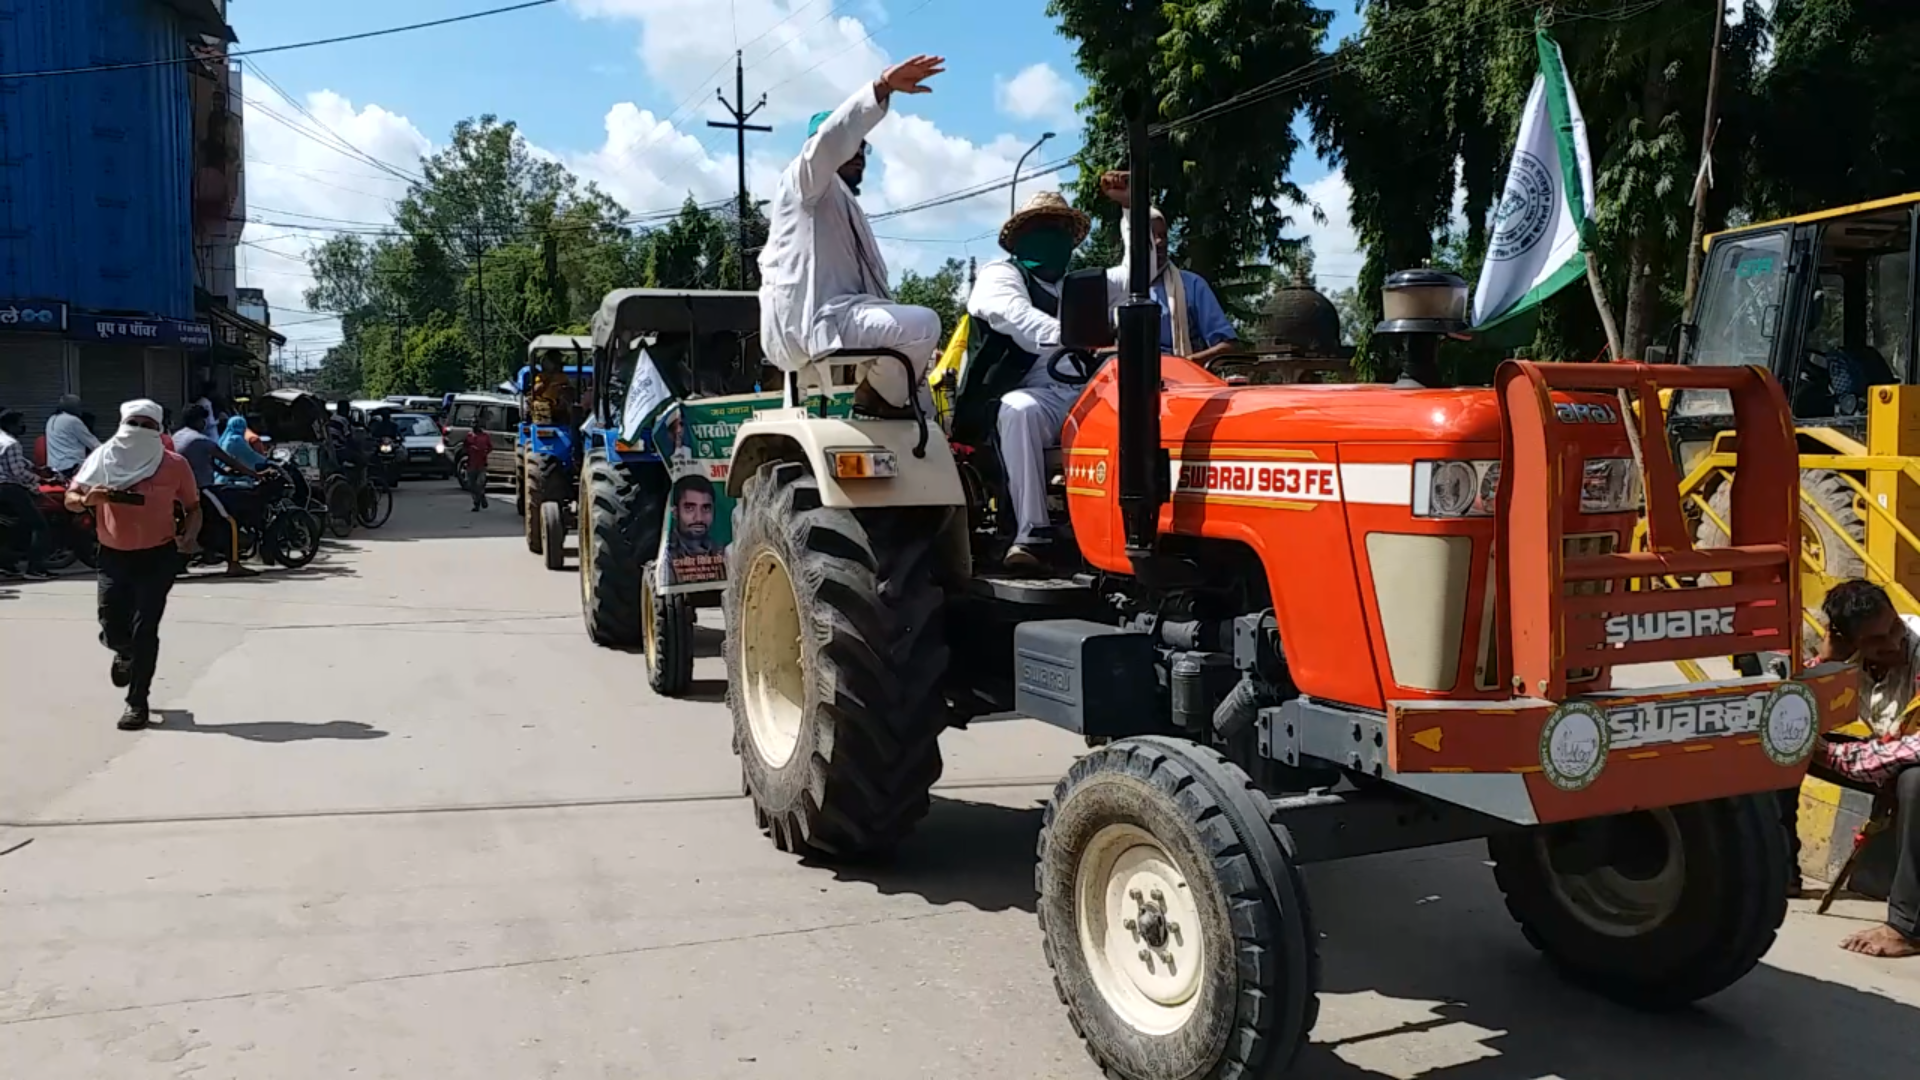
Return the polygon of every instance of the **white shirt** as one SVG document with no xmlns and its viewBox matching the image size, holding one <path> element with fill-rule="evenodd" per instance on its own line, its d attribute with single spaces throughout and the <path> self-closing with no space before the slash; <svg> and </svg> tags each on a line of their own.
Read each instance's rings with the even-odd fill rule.
<svg viewBox="0 0 1920 1080">
<path fill-rule="evenodd" d="M 45 428 L 47 464 L 50 469 L 65 473 L 77 468 L 100 443 L 79 417 L 69 413 L 59 413 L 49 418 Z"/>
<path fill-rule="evenodd" d="M 1059 341 L 1059 324 L 1057 318 L 1035 307 L 1030 296 L 1026 278 L 1011 257 L 980 266 L 967 304 L 970 316 L 987 324 L 991 329 L 1008 336 L 1020 350 L 1037 355 L 1057 346 Z M 1035 278 L 1041 289 L 1058 299 L 1059 285 Z"/>
<path fill-rule="evenodd" d="M 766 358 L 785 371 L 797 370 L 815 357 L 842 347 L 837 315 L 848 308 L 888 298 L 887 269 L 863 209 L 838 173 L 839 167 L 853 158 L 888 109 L 869 82 L 838 107 L 803 146 L 800 155 L 783 171 L 768 211 L 770 236 L 758 259 L 761 272 L 761 330 Z"/>
</svg>

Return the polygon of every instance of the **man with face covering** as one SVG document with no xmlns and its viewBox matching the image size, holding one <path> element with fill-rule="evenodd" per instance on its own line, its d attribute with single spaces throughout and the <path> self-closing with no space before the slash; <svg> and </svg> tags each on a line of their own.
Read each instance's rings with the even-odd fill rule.
<svg viewBox="0 0 1920 1080">
<path fill-rule="evenodd" d="M 841 349 L 888 348 L 907 356 L 913 367 L 911 378 L 898 362 L 886 357 L 871 364 L 855 394 L 854 408 L 863 414 L 892 419 L 912 417 L 911 396 L 921 385 L 938 343 L 941 329 L 937 315 L 929 309 L 892 303 L 886 266 L 857 197 L 866 162 L 866 135 L 885 117 L 893 93 L 930 93 L 921 82 L 944 71 L 942 57 L 921 55 L 891 67 L 831 112 L 814 115 L 800 155 L 784 170 L 769 208 L 769 236 L 759 258 L 762 337 L 768 360 L 785 373 L 805 369 L 813 359 Z"/>
<path fill-rule="evenodd" d="M 1171 266 L 1168 256 L 1168 222 L 1157 208 L 1149 208 L 1153 250 L 1150 259 L 1150 295 L 1161 306 L 1160 333 L 1162 352 L 1183 356 L 1201 365 L 1235 348 L 1235 330 L 1207 282 L 1196 273 Z M 1124 209 L 1119 223 L 1123 243 L 1130 252 L 1132 240 L 1127 209 L 1132 197 L 1129 174 L 1119 171 L 1105 173 L 1100 180 L 1101 192 Z M 1110 301 L 1117 306 L 1129 294 L 1129 260 L 1124 258 L 1120 266 L 1108 270 Z"/>
<path fill-rule="evenodd" d="M 1062 381 L 1039 360 L 1059 343 L 1059 286 L 1075 249 L 1087 236 L 1091 221 L 1056 192 L 1040 192 L 1005 223 L 998 239 L 1010 257 L 980 266 L 968 304 L 969 315 L 984 328 L 979 350 L 967 368 L 957 399 L 951 438 L 961 444 L 975 444 L 996 429 L 1018 530 L 1005 560 L 1009 568 L 1030 569 L 1040 566 L 1043 547 L 1051 541 L 1045 494 L 1044 458 L 1046 449 L 1059 444 L 1063 420 L 1083 388 Z"/>
</svg>

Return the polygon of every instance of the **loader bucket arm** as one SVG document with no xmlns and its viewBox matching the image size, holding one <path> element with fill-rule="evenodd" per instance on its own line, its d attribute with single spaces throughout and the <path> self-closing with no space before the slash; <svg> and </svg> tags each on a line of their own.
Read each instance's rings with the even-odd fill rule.
<svg viewBox="0 0 1920 1080">
<path fill-rule="evenodd" d="M 1498 631 L 1509 647 L 1510 678 L 1515 692 L 1557 702 L 1566 696 L 1568 670 L 1676 661 L 1760 651 L 1784 651 L 1799 664 L 1800 613 L 1797 512 L 1797 453 L 1787 403 L 1777 383 L 1760 368 L 1673 367 L 1634 363 L 1558 364 L 1508 361 L 1495 376 L 1503 437 L 1495 548 L 1501 606 Z M 1637 431 L 1649 540 L 1647 551 L 1569 556 L 1563 550 L 1567 484 L 1578 482 L 1580 461 L 1569 459 L 1574 441 L 1555 413 L 1552 391 L 1616 392 L 1638 403 Z M 1678 473 L 1669 448 L 1660 391 L 1671 389 L 1722 390 L 1731 396 L 1741 449 L 1741 480 L 1732 493 L 1729 545 L 1707 550 L 1695 549 L 1681 505 Z M 1683 589 L 1656 588 L 1665 579 L 1692 576 L 1715 584 Z M 1688 620 L 1688 634 L 1661 637 L 1657 619 Z M 1566 595 L 1568 582 L 1603 582 L 1591 595 Z M 1636 424 L 1635 409 L 1622 409 L 1622 423 Z M 1653 634 L 1630 633 L 1637 626 L 1655 627 Z"/>
</svg>

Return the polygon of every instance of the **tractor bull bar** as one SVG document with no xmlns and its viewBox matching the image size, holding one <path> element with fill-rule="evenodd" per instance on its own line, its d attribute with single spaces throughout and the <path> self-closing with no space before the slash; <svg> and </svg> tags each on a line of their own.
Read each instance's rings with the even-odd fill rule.
<svg viewBox="0 0 1920 1080">
<path fill-rule="evenodd" d="M 1857 669 L 1847 663 L 1800 667 L 1796 448 L 1786 402 L 1773 378 L 1758 369 L 1655 367 L 1631 363 L 1554 365 L 1510 360 L 1495 376 L 1503 441 L 1494 540 L 1499 671 L 1512 696 L 1501 700 L 1389 700 L 1384 718 L 1300 700 L 1266 730 L 1283 732 L 1272 752 L 1328 759 L 1440 800 L 1520 825 L 1549 823 L 1795 787 L 1802 780 L 1819 738 L 1857 713 Z M 1599 554 L 1571 553 L 1563 546 L 1569 489 L 1583 474 L 1571 427 L 1558 420 L 1554 391 L 1616 394 L 1646 493 L 1646 550 Z M 1727 391 L 1732 400 L 1742 443 L 1741 483 L 1732 491 L 1728 547 L 1696 549 L 1684 516 L 1659 393 L 1666 388 Z M 1776 650 L 1793 657 L 1792 675 L 1568 694 L 1568 672 Z"/>
<path fill-rule="evenodd" d="M 1502 605 L 1498 632 L 1509 643 L 1510 683 L 1517 692 L 1557 701 L 1566 697 L 1568 669 L 1621 666 L 1768 651 L 1799 655 L 1798 461 L 1787 404 L 1777 382 L 1757 368 L 1657 367 L 1638 363 L 1548 364 L 1514 361 L 1503 365 L 1496 378 L 1503 437 L 1495 551 Z M 1551 392 L 1614 392 L 1636 451 L 1645 498 L 1646 548 L 1640 551 L 1573 555 L 1563 552 L 1566 485 L 1578 474 L 1570 428 L 1557 421 Z M 1743 450 L 1742 481 L 1732 493 L 1727 547 L 1696 549 L 1682 506 L 1659 391 L 1664 388 L 1726 391 L 1731 398 Z M 1696 588 L 1652 588 L 1653 583 L 1682 578 L 1728 582 Z M 1568 583 L 1594 583 L 1569 595 Z"/>
</svg>

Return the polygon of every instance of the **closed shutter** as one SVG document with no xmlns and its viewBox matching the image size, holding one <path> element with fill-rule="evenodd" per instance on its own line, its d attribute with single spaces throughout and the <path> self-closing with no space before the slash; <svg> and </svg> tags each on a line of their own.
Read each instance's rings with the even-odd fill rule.
<svg viewBox="0 0 1920 1080">
<path fill-rule="evenodd" d="M 169 415 L 177 417 L 187 404 L 186 387 L 185 354 L 178 349 L 145 349 L 146 381 L 145 396 L 157 402 L 169 411 Z"/>
<path fill-rule="evenodd" d="M 43 434 L 45 421 L 51 415 L 59 397 L 66 392 L 65 371 L 66 344 L 62 339 L 27 335 L 0 336 L 0 408 L 19 410 L 25 415 L 28 436 L 37 437 Z"/>
<path fill-rule="evenodd" d="M 78 371 L 79 392 L 87 410 L 96 416 L 96 433 L 106 433 L 117 429 L 121 405 L 125 402 L 147 397 L 146 349 L 136 346 L 86 344 L 80 347 Z"/>
</svg>

